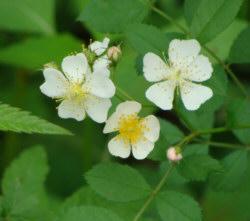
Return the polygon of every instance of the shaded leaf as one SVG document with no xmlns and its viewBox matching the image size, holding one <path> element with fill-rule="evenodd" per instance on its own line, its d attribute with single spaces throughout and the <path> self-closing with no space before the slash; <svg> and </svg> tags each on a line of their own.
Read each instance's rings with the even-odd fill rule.
<svg viewBox="0 0 250 221">
<path fill-rule="evenodd" d="M 91 0 L 88 4 L 78 19 L 79 20 L 87 23 L 98 31 L 103 32 L 118 33 L 123 31 L 123 28 L 132 23 L 138 23 L 143 21 L 148 12 L 148 7 L 139 1 L 129 0 L 124 1 L 122 0 Z"/>
<path fill-rule="evenodd" d="M 239 1 L 231 0 L 210 0 L 196 1 L 193 3 L 189 3 L 194 0 L 187 0 L 185 5 L 187 23 L 191 24 L 190 25 L 190 30 L 191 36 L 197 39 L 202 43 L 204 43 L 212 39 L 221 32 L 229 26 L 236 16 L 242 4 L 243 0 L 237 0 Z"/>
<path fill-rule="evenodd" d="M 218 172 L 222 172 L 223 170 L 221 165 L 218 160 L 214 159 L 208 155 L 204 154 L 194 154 L 183 158 L 177 166 L 179 172 L 185 177 L 192 180 L 203 181 L 207 179 L 212 173 Z"/>
<path fill-rule="evenodd" d="M 42 33 L 50 35 L 55 32 L 54 27 L 55 26 L 54 21 L 54 0 L 35 0 L 37 1 L 29 0 L 21 0 L 23 1 L 15 0 L 9 0 L 7 1 L 0 1 L 0 28 L 10 31 L 20 31 L 24 32 L 25 31 L 38 33 Z"/>
<path fill-rule="evenodd" d="M 85 174 L 86 179 L 91 188 L 104 197 L 108 199 L 120 202 L 126 202 L 140 199 L 146 197 L 151 194 L 151 189 L 139 172 L 132 168 L 126 165 L 121 165 L 117 163 L 110 162 L 104 163 L 96 165 L 90 171 Z"/>
<path fill-rule="evenodd" d="M 201 210 L 198 204 L 198 203 L 188 196 L 184 195 L 184 194 L 172 191 L 167 191 L 159 193 L 156 197 L 156 203 L 158 211 L 163 221 L 170 221 L 168 220 L 175 221 L 201 221 Z"/>
<path fill-rule="evenodd" d="M 77 51 L 81 51 L 81 41 L 68 34 L 61 34 L 63 35 L 58 35 L 51 37 L 36 37 L 28 39 L 25 41 L 16 43 L 9 46 L 0 50 L 0 62 L 5 64 L 10 65 L 31 69 L 38 69 L 38 68 L 42 69 L 44 64 L 54 61 L 60 66 L 63 58 L 67 56 L 72 52 Z"/>
<path fill-rule="evenodd" d="M 234 42 L 231 48 L 229 57 L 229 61 L 233 63 L 250 63 L 250 48 L 249 44 L 250 34 L 250 26 L 249 26 L 241 32 Z"/>
<path fill-rule="evenodd" d="M 232 191 L 238 187 L 242 182 L 245 176 L 245 174 L 247 166 L 247 152 L 245 151 L 235 151 L 224 158 L 221 163 L 222 163 L 225 172 L 221 174 L 216 174 L 212 175 L 211 180 L 211 184 L 214 190 L 219 191 Z"/>
</svg>

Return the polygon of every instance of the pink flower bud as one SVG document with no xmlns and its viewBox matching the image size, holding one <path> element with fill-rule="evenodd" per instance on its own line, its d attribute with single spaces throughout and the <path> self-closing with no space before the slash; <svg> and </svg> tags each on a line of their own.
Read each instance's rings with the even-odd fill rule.
<svg viewBox="0 0 250 221">
<path fill-rule="evenodd" d="M 170 147 L 167 151 L 167 157 L 169 161 L 176 162 L 180 161 L 182 158 L 182 154 L 180 153 L 177 154 L 176 152 L 177 152 L 175 147 Z"/>
<path fill-rule="evenodd" d="M 114 62 L 117 62 L 120 58 L 122 53 L 120 47 L 121 46 L 112 46 L 108 51 L 107 56 L 108 54 L 108 58 Z"/>
</svg>

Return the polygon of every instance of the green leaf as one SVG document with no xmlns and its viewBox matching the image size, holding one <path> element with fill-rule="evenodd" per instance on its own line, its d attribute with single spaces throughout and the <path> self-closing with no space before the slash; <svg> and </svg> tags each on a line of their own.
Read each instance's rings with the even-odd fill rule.
<svg viewBox="0 0 250 221">
<path fill-rule="evenodd" d="M 204 82 L 203 85 L 211 88 L 213 92 L 213 94 L 212 98 L 207 101 L 202 105 L 201 104 L 200 111 L 208 112 L 206 111 L 214 111 L 219 109 L 224 103 L 226 96 L 227 96 L 228 80 L 227 73 L 226 75 L 225 71 L 221 65 L 215 65 L 213 68 L 214 70 L 211 77 L 208 81 Z"/>
<path fill-rule="evenodd" d="M 109 163 L 104 163 L 96 165 L 90 171 L 86 173 L 85 177 L 87 181 L 91 188 L 104 197 L 108 199 L 120 202 L 126 202 L 140 199 L 146 197 L 151 194 L 151 189 L 139 172 L 132 168 L 126 165 L 121 165 L 117 163 L 107 162 Z"/>
<path fill-rule="evenodd" d="M 229 26 L 236 16 L 242 4 L 243 0 L 237 0 L 239 1 L 231 0 L 205 0 L 199 1 L 197 0 L 193 3 L 190 2 L 194 0 L 189 0 L 185 1 L 185 7 L 187 23 L 190 24 L 190 29 L 191 37 L 198 39 L 202 44 L 212 39 L 221 32 Z"/>
<path fill-rule="evenodd" d="M 178 192 L 170 191 L 160 192 L 156 197 L 156 203 L 158 211 L 163 221 L 170 221 L 168 220 L 175 221 L 201 221 L 201 211 L 199 206 L 198 203 L 191 198 L 190 197 Z"/>
<path fill-rule="evenodd" d="M 215 191 L 232 191 L 236 189 L 242 182 L 245 176 L 245 174 L 247 166 L 247 153 L 248 152 L 239 150 L 232 153 L 225 157 L 222 161 L 222 165 L 224 166 L 224 170 L 225 172 L 221 174 L 214 174 L 211 178 L 211 182 L 212 186 Z"/>
<path fill-rule="evenodd" d="M 185 177 L 191 180 L 204 181 L 213 173 L 215 172 L 219 172 L 223 171 L 222 167 L 218 160 L 212 158 L 208 155 L 202 154 L 194 154 L 183 158 L 177 166 L 179 172 Z"/>
<path fill-rule="evenodd" d="M 249 44 L 250 34 L 250 26 L 247 27 L 247 28 L 243 30 L 235 40 L 231 48 L 229 56 L 229 61 L 233 63 L 250 63 L 250 48 Z"/>
<path fill-rule="evenodd" d="M 229 103 L 227 107 L 227 125 L 229 128 L 232 127 L 246 124 L 250 124 L 250 101 L 244 98 L 236 98 Z M 250 128 L 244 128 L 246 129 L 241 129 L 233 130 L 233 132 L 237 137 L 239 140 L 248 145 L 250 144 L 250 135 L 249 137 L 250 132 Z"/>
<path fill-rule="evenodd" d="M 88 206 L 83 206 L 79 207 L 74 207 L 62 213 L 56 220 L 57 221 L 78 221 L 82 220 L 91 221 L 123 221 L 117 215 L 110 211 L 106 209 L 97 207 Z"/>
<path fill-rule="evenodd" d="M 57 134 L 72 135 L 72 133 L 67 130 L 63 128 L 48 122 L 35 116 L 30 115 L 28 112 L 22 111 L 18 108 L 12 107 L 6 104 L 1 104 L 0 102 L 0 130 L 7 131 L 19 132 L 32 133 L 53 134 Z"/>
<path fill-rule="evenodd" d="M 55 24 L 54 21 L 54 0 L 35 0 L 37 1 L 29 0 L 21 0 L 23 1 L 15 0 L 9 0 L 7 1 L 0 1 L 0 29 L 4 29 L 10 31 L 14 31 L 39 33 L 43 33 L 49 35 L 54 34 L 55 30 L 54 29 Z"/>
<path fill-rule="evenodd" d="M 81 50 L 81 42 L 72 36 L 68 34 L 61 34 L 63 35 L 58 35 L 51 37 L 37 37 L 31 38 L 23 42 L 13 44 L 10 46 L 0 50 L 0 62 L 8 65 L 21 67 L 31 69 L 43 68 L 44 64 L 54 61 L 59 65 L 61 64 L 63 58 L 72 52 Z"/>
<path fill-rule="evenodd" d="M 84 186 L 84 187 L 80 189 L 67 199 L 64 204 L 63 209 L 64 211 L 73 207 L 82 206 L 95 206 L 105 208 L 109 210 L 111 210 L 125 220 L 128 221 L 132 220 L 140 209 L 142 205 L 145 201 L 145 199 L 135 201 L 131 202 L 116 202 L 108 200 L 104 198 L 95 192 L 87 186 Z"/>
<path fill-rule="evenodd" d="M 191 144 L 186 146 L 182 155 L 183 155 L 183 157 L 189 156 L 195 154 L 208 154 L 208 149 L 209 149 L 207 144 L 201 143 L 197 143 L 195 144 Z"/>
<path fill-rule="evenodd" d="M 153 150 L 148 156 L 149 160 L 150 159 L 161 161 L 165 161 L 167 159 L 166 156 L 166 150 L 172 145 L 173 145 L 179 141 L 183 138 L 184 138 L 184 135 L 180 129 L 171 123 L 165 120 L 158 118 L 160 123 L 160 127 L 161 127 L 159 140 L 155 143 L 155 146 Z"/>
<path fill-rule="evenodd" d="M 12 216 L 17 216 L 21 214 L 25 211 L 32 209 L 32 207 L 36 206 L 39 200 L 38 196 L 41 191 L 42 190 L 46 175 L 48 172 L 47 159 L 46 154 L 42 147 L 37 146 L 28 150 L 24 152 L 15 160 L 13 162 L 10 167 L 6 170 L 3 178 L 2 187 L 3 192 L 4 196 L 3 202 L 5 213 L 6 213 Z"/>
<path fill-rule="evenodd" d="M 170 42 L 174 39 L 179 38 L 183 39 L 184 38 L 183 34 L 177 33 L 169 33 L 165 34 L 163 33 L 158 29 L 156 27 L 144 24 L 133 24 L 125 28 L 125 31 L 128 39 L 131 45 L 139 54 L 144 55 L 149 52 L 151 52 L 156 54 L 161 57 L 162 57 L 162 53 L 164 50 L 165 54 L 168 54 L 168 49 Z"/>
<path fill-rule="evenodd" d="M 78 19 L 79 20 L 87 23 L 98 31 L 103 32 L 118 33 L 123 31 L 124 27 L 130 24 L 135 23 L 139 23 L 143 21 L 145 17 L 148 13 L 148 7 L 139 1 L 129 0 L 124 1 L 122 0 L 91 0 L 88 4 Z"/>
</svg>

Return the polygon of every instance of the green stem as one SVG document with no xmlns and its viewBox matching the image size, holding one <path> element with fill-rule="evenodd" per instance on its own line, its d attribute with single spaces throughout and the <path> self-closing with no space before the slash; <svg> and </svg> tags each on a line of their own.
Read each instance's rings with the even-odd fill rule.
<svg viewBox="0 0 250 221">
<path fill-rule="evenodd" d="M 222 65 L 222 66 L 232 78 L 244 95 L 248 100 L 249 98 L 249 96 L 246 90 L 243 85 L 230 68 L 225 64 L 224 63 L 213 51 L 204 45 L 201 45 L 206 51 L 218 61 L 218 63 Z M 190 34 L 185 28 L 178 23 L 170 16 L 163 11 L 159 9 L 145 0 L 141 0 L 141 1 L 154 11 L 175 25 L 187 36 L 191 35 Z"/>
<path fill-rule="evenodd" d="M 135 99 L 129 95 L 124 91 L 120 88 L 116 86 L 116 89 L 122 94 L 130 100 L 133 101 L 135 101 Z"/>
<path fill-rule="evenodd" d="M 192 140 L 199 142 L 214 146 L 227 148 L 240 149 L 246 150 L 250 150 L 250 146 L 239 145 L 226 143 L 218 142 L 211 141 L 207 140 L 204 140 L 199 138 L 195 138 Z"/>
<path fill-rule="evenodd" d="M 124 102 L 126 100 L 124 99 L 118 95 L 116 93 L 115 95 L 120 101 Z"/>
<path fill-rule="evenodd" d="M 197 133 L 201 134 L 207 134 L 218 133 L 225 132 L 233 130 L 248 128 L 250 128 L 250 124 L 243 124 L 245 125 L 241 125 L 229 128 L 227 127 L 220 127 L 206 130 L 202 130 Z"/>
<path fill-rule="evenodd" d="M 183 121 L 191 131 L 196 131 L 196 129 L 188 119 L 176 108 L 174 108 L 174 110 L 177 114 Z"/>
<path fill-rule="evenodd" d="M 174 168 L 175 164 L 176 163 L 172 163 L 161 180 L 156 187 L 152 192 L 152 193 L 148 199 L 137 214 L 133 220 L 133 221 L 137 221 L 141 216 L 143 213 L 147 208 L 152 201 L 156 195 L 160 190 L 164 184 L 173 168 Z"/>
</svg>

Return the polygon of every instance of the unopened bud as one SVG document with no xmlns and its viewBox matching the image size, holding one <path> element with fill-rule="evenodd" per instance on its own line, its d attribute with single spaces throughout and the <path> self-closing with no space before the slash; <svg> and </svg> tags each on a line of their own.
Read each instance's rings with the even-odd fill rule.
<svg viewBox="0 0 250 221">
<path fill-rule="evenodd" d="M 54 62 L 50 62 L 46 64 L 44 64 L 44 69 L 49 68 L 53 68 L 59 70 L 59 69 L 56 63 Z"/>
<path fill-rule="evenodd" d="M 176 162 L 180 161 L 182 158 L 182 152 L 180 147 L 176 146 L 177 147 L 170 147 L 167 151 L 167 157 L 169 161 Z"/>
<path fill-rule="evenodd" d="M 109 59 L 115 63 L 117 63 L 121 57 L 122 53 L 120 46 L 113 46 L 108 50 L 108 54 L 107 54 Z"/>
</svg>

